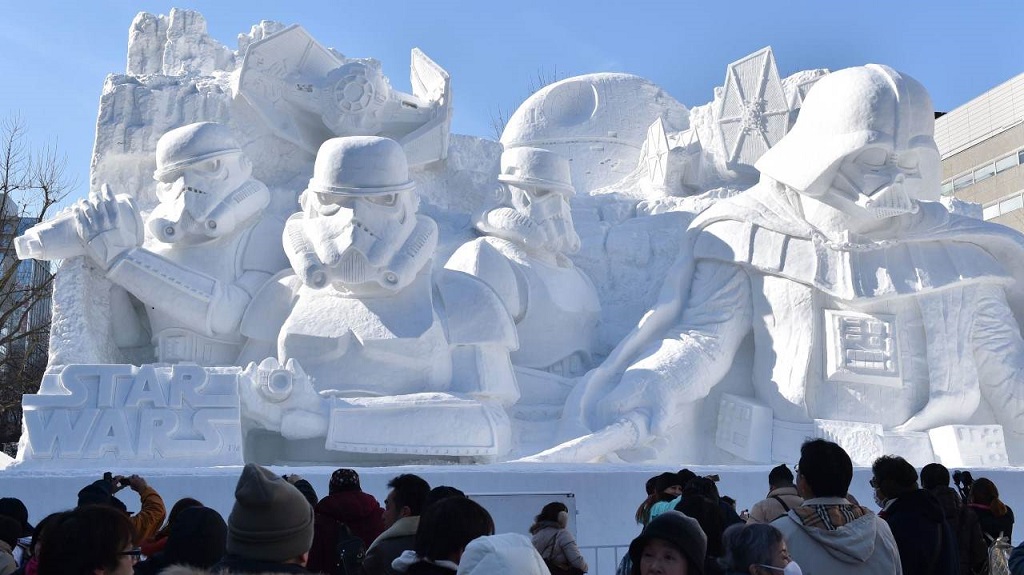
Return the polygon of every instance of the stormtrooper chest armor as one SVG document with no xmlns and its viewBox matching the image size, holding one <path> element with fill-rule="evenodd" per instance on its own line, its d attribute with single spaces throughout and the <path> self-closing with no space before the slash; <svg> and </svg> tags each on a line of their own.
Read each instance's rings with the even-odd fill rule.
<svg viewBox="0 0 1024 575">
<path fill-rule="evenodd" d="M 444 328 L 435 311 L 430 272 L 422 272 L 410 285 L 398 293 L 380 297 L 361 298 L 347 297 L 329 288 L 317 290 L 304 286 L 300 288 L 295 306 L 282 328 L 278 343 L 279 356 L 285 359 L 296 359 L 313 379 L 317 391 L 335 390 L 349 396 L 395 395 L 409 393 L 446 390 L 451 379 L 451 358 Z"/>
<path fill-rule="evenodd" d="M 164 362 L 195 361 L 204 364 L 230 364 L 238 354 L 244 339 L 237 333 L 214 337 L 197 333 L 183 324 L 173 313 L 154 308 L 148 306 L 147 311 L 154 343 L 157 347 L 159 360 Z M 195 245 L 176 245 L 153 242 L 147 246 L 150 250 L 172 262 L 212 278 L 224 286 L 233 284 L 241 274 L 243 251 L 248 242 L 252 228 L 247 229 L 215 240 Z"/>
<path fill-rule="evenodd" d="M 600 304 L 593 283 L 576 266 L 564 267 L 548 264 L 532 258 L 524 259 L 516 258 L 513 265 L 524 280 L 527 306 L 525 314 L 516 323 L 520 344 L 519 349 L 511 353 L 512 364 L 555 372 L 568 376 L 579 375 L 587 368 L 600 311 Z"/>
</svg>

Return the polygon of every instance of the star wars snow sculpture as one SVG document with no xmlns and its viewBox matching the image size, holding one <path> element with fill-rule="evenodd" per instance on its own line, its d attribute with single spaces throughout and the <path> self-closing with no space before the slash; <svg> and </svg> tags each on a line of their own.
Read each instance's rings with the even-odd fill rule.
<svg viewBox="0 0 1024 575">
<path fill-rule="evenodd" d="M 302 212 L 289 218 L 283 240 L 293 269 L 265 287 L 246 316 L 241 331 L 253 339 L 244 356 L 252 361 L 273 354 L 282 362 L 298 361 L 313 388 L 322 396 L 329 412 L 326 430 L 311 428 L 294 431 L 262 423 L 262 427 L 281 434 L 287 439 L 307 439 L 325 434 L 327 450 L 372 453 L 472 456 L 499 456 L 509 449 L 509 423 L 503 409 L 519 398 L 508 355 L 517 346 L 514 326 L 499 298 L 483 281 L 461 272 L 442 270 L 432 273 L 430 264 L 439 234 L 434 220 L 416 213 L 418 202 L 402 148 L 393 140 L 369 136 L 330 139 L 320 147 L 310 183 L 301 198 Z M 286 394 L 264 396 L 288 410 L 293 399 Z"/>
<path fill-rule="evenodd" d="M 411 81 L 414 94 L 406 94 L 393 89 L 382 71 L 380 62 L 372 59 L 348 59 L 322 46 L 301 27 L 295 25 L 249 45 L 234 87 L 235 93 L 249 103 L 274 134 L 313 154 L 326 139 L 337 136 L 378 135 L 395 139 L 404 147 L 409 164 L 418 165 L 442 159 L 447 156 L 451 111 L 450 79 L 448 73 L 418 49 L 411 50 Z"/>
<path fill-rule="evenodd" d="M 38 225 L 17 240 L 19 257 L 53 260 L 84 254 L 105 270 L 107 278 L 142 303 L 146 311 L 142 317 L 127 309 L 117 310 L 117 331 L 123 347 L 145 343 L 125 341 L 126 334 L 138 333 L 150 339 L 160 363 L 194 362 L 203 365 L 234 365 L 244 342 L 238 328 L 254 293 L 274 274 L 288 265 L 279 243 L 281 221 L 261 216 L 271 197 L 266 186 L 251 177 L 252 166 L 227 128 L 219 124 L 206 122 L 187 125 L 167 132 L 157 143 L 155 177 L 160 203 L 143 223 L 132 199 L 126 195 L 114 196 L 106 186 L 75 206 L 63 217 Z"/>
<path fill-rule="evenodd" d="M 580 249 L 580 239 L 574 228 L 569 203 L 573 194 L 568 160 L 549 151 L 536 148 L 522 147 L 505 151 L 501 158 L 499 181 L 505 184 L 510 195 L 511 205 L 486 211 L 475 225 L 484 236 L 461 246 L 447 262 L 446 267 L 479 277 L 498 293 L 516 323 L 520 348 L 510 355 L 514 365 L 564 376 L 579 376 L 588 368 L 594 344 L 594 334 L 600 312 L 600 304 L 593 282 L 567 257 Z"/>
<path fill-rule="evenodd" d="M 661 301 L 599 367 L 577 386 L 566 410 L 565 431 L 595 431 L 542 454 L 538 459 L 589 459 L 612 450 L 625 457 L 656 458 L 685 443 L 680 460 L 707 460 L 717 448 L 742 460 L 767 461 L 766 444 L 775 461 L 791 461 L 805 436 L 828 436 L 842 443 L 861 464 L 897 444 L 917 457 L 991 465 L 1005 464 L 1004 438 L 1012 460 L 1024 463 L 1024 341 L 1020 336 L 1022 236 L 1007 228 L 951 214 L 935 201 L 939 193 L 938 153 L 933 137 L 933 111 L 928 94 L 918 82 L 885 66 L 870 65 L 829 74 L 810 91 L 793 130 L 758 161 L 760 184 L 703 212 L 689 227 L 689 245 L 664 283 Z M 716 429 L 715 445 L 704 437 Z"/>
</svg>

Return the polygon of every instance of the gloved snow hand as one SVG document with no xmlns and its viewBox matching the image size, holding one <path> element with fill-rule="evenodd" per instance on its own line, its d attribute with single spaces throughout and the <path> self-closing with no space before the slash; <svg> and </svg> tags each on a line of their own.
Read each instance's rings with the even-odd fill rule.
<svg viewBox="0 0 1024 575">
<path fill-rule="evenodd" d="M 302 439 L 326 436 L 328 402 L 316 392 L 309 377 L 295 359 L 289 359 L 284 367 L 274 358 L 266 358 L 258 365 L 253 362 L 240 374 L 239 387 L 243 415 L 265 429 L 279 432 L 288 439 Z"/>
<path fill-rule="evenodd" d="M 108 186 L 104 184 L 99 191 L 91 193 L 88 199 L 79 201 L 73 208 L 75 214 L 76 228 L 88 255 L 106 270 L 125 252 L 142 244 L 144 234 L 141 218 L 131 198 L 126 195 L 119 195 L 115 197 Z"/>
</svg>

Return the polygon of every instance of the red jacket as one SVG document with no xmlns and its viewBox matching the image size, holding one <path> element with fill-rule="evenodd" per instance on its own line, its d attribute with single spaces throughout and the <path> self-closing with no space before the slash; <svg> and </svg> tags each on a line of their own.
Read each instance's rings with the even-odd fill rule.
<svg viewBox="0 0 1024 575">
<path fill-rule="evenodd" d="M 314 539 L 310 550 L 307 565 L 308 571 L 328 573 L 335 562 L 336 545 L 338 538 L 338 523 L 344 523 L 352 533 L 360 538 L 367 548 L 384 531 L 383 510 L 378 502 L 372 495 L 359 491 L 342 491 L 326 496 L 315 507 Z"/>
</svg>

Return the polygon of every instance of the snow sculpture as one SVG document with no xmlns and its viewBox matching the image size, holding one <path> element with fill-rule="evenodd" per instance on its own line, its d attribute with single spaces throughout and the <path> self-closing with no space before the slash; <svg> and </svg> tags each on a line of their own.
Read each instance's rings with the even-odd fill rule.
<svg viewBox="0 0 1024 575">
<path fill-rule="evenodd" d="M 734 170 L 753 170 L 754 162 L 785 135 L 789 128 L 790 112 L 771 48 L 767 47 L 728 65 L 726 81 L 718 109 L 717 127 L 725 154 L 727 167 Z"/>
<path fill-rule="evenodd" d="M 501 142 L 506 150 L 518 147 L 537 147 L 547 149 L 570 160 L 572 167 L 572 179 L 577 189 L 584 193 L 615 183 L 631 172 L 637 162 L 647 129 L 655 119 L 662 117 L 671 130 L 680 131 L 689 128 L 688 109 L 648 80 L 628 74 L 600 73 L 568 78 L 542 88 L 528 98 L 510 118 L 502 134 Z"/>
<path fill-rule="evenodd" d="M 522 147 L 503 152 L 499 180 L 506 185 L 511 197 L 511 205 L 486 211 L 476 224 L 476 229 L 486 235 L 460 247 L 447 262 L 446 268 L 462 271 L 481 278 L 498 293 L 515 322 L 520 346 L 511 355 L 513 365 L 565 376 L 581 375 L 589 365 L 594 343 L 594 334 L 600 311 L 600 303 L 593 283 L 567 256 L 579 250 L 580 241 L 573 224 L 568 202 L 575 193 L 571 183 L 568 161 L 552 152 L 536 148 Z"/>
<path fill-rule="evenodd" d="M 118 332 L 122 348 L 153 344 L 159 363 L 193 362 L 203 365 L 234 365 L 244 342 L 238 327 L 254 293 L 287 263 L 278 242 L 281 221 L 261 216 L 271 197 L 266 186 L 251 177 L 252 166 L 227 128 L 215 123 L 195 123 L 167 132 L 157 143 L 156 158 L 159 205 L 148 215 L 145 225 L 150 238 L 143 244 L 143 225 L 134 203 L 129 196 L 114 196 L 106 186 L 72 208 L 58 223 L 42 223 L 17 240 L 18 257 L 50 260 L 85 254 L 105 271 L 107 278 L 144 304 L 146 317 L 138 317 L 133 308 L 120 310 Z M 132 335 L 151 341 L 129 340 Z"/>
<path fill-rule="evenodd" d="M 331 136 L 378 135 L 393 138 L 403 145 L 410 163 L 416 165 L 440 160 L 447 156 L 449 127 L 451 122 L 451 99 L 449 74 L 415 47 L 411 55 L 411 80 L 414 94 L 406 94 L 393 89 L 383 73 L 379 62 L 371 59 L 347 59 L 319 44 L 300 26 L 295 25 L 249 45 L 234 87 L 235 93 L 249 103 L 259 116 L 275 134 L 312 154 Z"/>
<path fill-rule="evenodd" d="M 402 148 L 391 139 L 367 136 L 330 139 L 320 147 L 310 182 L 301 198 L 302 212 L 290 217 L 283 236 L 292 271 L 280 275 L 260 292 L 243 322 L 242 332 L 252 338 L 243 357 L 254 361 L 273 354 L 282 362 L 298 361 L 305 372 L 292 374 L 303 390 L 305 376 L 330 410 L 326 431 L 320 426 L 290 428 L 283 413 L 280 428 L 266 417 L 258 426 L 294 440 L 326 435 L 325 449 L 367 453 L 496 456 L 509 450 L 509 423 L 503 409 L 519 398 L 508 355 L 517 345 L 513 322 L 496 294 L 476 277 L 450 270 L 430 271 L 439 229 L 432 219 L 416 213 L 418 202 Z M 273 395 L 273 386 L 263 385 L 260 393 L 286 410 L 317 411 L 318 407 L 302 404 L 309 393 Z M 418 421 L 424 424 L 412 438 L 408 425 Z M 382 424 L 393 418 L 405 424 L 390 426 Z"/>
<path fill-rule="evenodd" d="M 18 461 L 33 466 L 106 469 L 115 461 L 135 460 L 141 465 L 156 467 L 242 465 L 242 454 L 236 368 L 205 368 L 181 363 L 172 367 L 117 365 L 72 365 L 44 376 L 39 393 L 24 397 L 24 430 L 19 447 Z"/>
<path fill-rule="evenodd" d="M 791 461 L 805 436 L 827 436 L 848 446 L 857 461 L 870 461 L 890 438 L 928 446 L 925 432 L 953 424 L 1001 423 L 1011 462 L 1024 462 L 1024 342 L 1020 334 L 1023 237 L 1009 229 L 949 213 L 938 201 L 939 175 L 932 105 L 920 83 L 885 66 L 869 65 L 827 75 L 809 92 L 793 130 L 756 163 L 763 176 L 756 187 L 710 207 L 690 224 L 686 249 L 665 281 L 660 302 L 602 364 L 575 388 L 566 408 L 565 435 L 595 431 L 539 455 L 540 460 L 588 459 L 612 450 L 627 458 L 675 457 L 674 461 L 729 460 L 701 439 L 717 420 L 734 429 L 718 430 L 718 446 L 745 457 L 746 438 L 772 437 L 772 458 Z M 725 392 L 754 398 L 772 411 L 772 423 L 749 406 L 742 410 Z M 669 438 L 686 452 L 669 454 Z M 719 397 L 731 412 L 718 418 Z M 948 453 L 952 447 L 935 445 L 933 453 Z M 996 437 L 986 426 L 976 436 Z M 1000 455 L 988 453 L 984 459 L 997 463 Z"/>
</svg>

